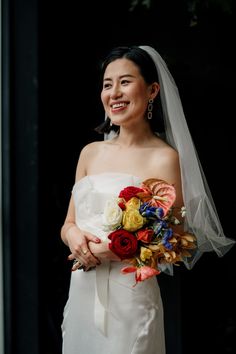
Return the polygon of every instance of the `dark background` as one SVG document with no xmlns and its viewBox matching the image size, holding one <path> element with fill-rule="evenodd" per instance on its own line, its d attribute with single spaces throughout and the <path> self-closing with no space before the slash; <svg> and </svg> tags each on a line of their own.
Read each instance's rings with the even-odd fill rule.
<svg viewBox="0 0 236 354">
<path fill-rule="evenodd" d="M 234 224 L 235 198 L 234 186 L 235 174 L 232 170 L 234 158 L 234 132 L 233 125 L 235 82 L 233 77 L 235 61 L 233 56 L 234 44 L 234 5 L 232 1 L 188 1 L 152 0 L 149 8 L 146 1 L 141 1 L 131 10 L 131 1 L 125 0 L 115 1 L 77 2 L 71 1 L 3 0 L 3 9 L 3 208 L 5 299 L 5 354 L 60 354 L 61 340 L 60 326 L 68 289 L 71 264 L 66 260 L 68 251 L 60 239 L 60 229 L 64 220 L 74 179 L 76 163 L 82 146 L 95 139 L 103 139 L 92 130 L 103 120 L 104 116 L 100 101 L 99 64 L 106 52 L 112 47 L 118 45 L 153 45 L 165 59 L 177 83 L 188 123 L 215 201 L 227 237 L 235 238 Z M 235 281 L 235 247 L 221 259 L 214 254 L 205 254 L 190 272 L 182 267 L 176 269 L 175 278 L 163 274 L 159 276 L 166 313 L 167 354 L 231 354 L 235 352 L 236 319 L 234 302 L 236 297 Z"/>
</svg>

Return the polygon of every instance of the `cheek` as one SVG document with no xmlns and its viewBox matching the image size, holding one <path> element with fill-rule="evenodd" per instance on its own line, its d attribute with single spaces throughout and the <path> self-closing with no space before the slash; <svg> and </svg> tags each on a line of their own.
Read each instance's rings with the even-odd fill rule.
<svg viewBox="0 0 236 354">
<path fill-rule="evenodd" d="M 103 104 L 103 105 L 107 105 L 108 103 L 108 94 L 103 91 L 101 93 L 101 100 Z"/>
</svg>

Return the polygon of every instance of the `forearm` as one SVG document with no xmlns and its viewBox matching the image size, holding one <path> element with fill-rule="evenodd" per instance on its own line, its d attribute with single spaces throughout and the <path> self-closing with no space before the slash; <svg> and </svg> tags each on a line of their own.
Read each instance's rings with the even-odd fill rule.
<svg viewBox="0 0 236 354">
<path fill-rule="evenodd" d="M 97 244 L 90 242 L 89 243 L 89 248 L 92 254 L 99 259 L 107 259 L 115 261 L 120 261 L 121 259 L 110 250 L 108 245 L 109 243 L 104 241 L 98 244 Z"/>
<path fill-rule="evenodd" d="M 68 242 L 68 234 L 71 233 L 73 228 L 77 228 L 76 224 L 73 222 L 67 222 L 62 226 L 61 231 L 61 238 L 64 243 L 68 246 L 69 245 Z"/>
</svg>

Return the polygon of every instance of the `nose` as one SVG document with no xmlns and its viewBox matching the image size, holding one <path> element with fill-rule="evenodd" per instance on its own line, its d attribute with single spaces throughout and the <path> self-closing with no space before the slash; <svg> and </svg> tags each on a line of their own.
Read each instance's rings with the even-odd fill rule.
<svg viewBox="0 0 236 354">
<path fill-rule="evenodd" d="M 120 85 L 116 84 L 117 85 L 113 85 L 113 87 L 111 89 L 110 94 L 110 98 L 115 99 L 122 96 L 122 93 L 120 89 Z"/>
</svg>

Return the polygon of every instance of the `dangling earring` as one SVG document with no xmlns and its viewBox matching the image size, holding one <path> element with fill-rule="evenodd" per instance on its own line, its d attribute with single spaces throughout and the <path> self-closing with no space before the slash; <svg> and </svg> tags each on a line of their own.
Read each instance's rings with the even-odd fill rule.
<svg viewBox="0 0 236 354">
<path fill-rule="evenodd" d="M 152 115 L 153 105 L 153 99 L 149 99 L 148 104 L 148 112 L 147 117 L 150 121 L 152 119 Z"/>
</svg>

